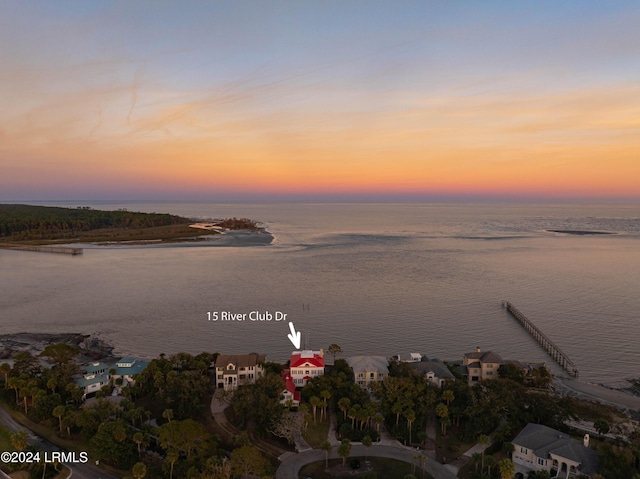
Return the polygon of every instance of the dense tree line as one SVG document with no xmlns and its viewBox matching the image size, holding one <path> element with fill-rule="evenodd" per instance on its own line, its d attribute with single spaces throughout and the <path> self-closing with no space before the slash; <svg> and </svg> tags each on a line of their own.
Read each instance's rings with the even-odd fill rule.
<svg viewBox="0 0 640 479">
<path fill-rule="evenodd" d="M 0 238 L 11 237 L 15 239 L 52 239 L 73 237 L 79 233 L 102 228 L 115 228 L 132 229 L 181 224 L 189 224 L 191 220 L 178 216 L 166 214 L 131 212 L 125 210 L 113 211 L 105 211 L 81 208 L 69 208 L 37 206 L 17 204 L 1 204 L 0 209 Z"/>
<path fill-rule="evenodd" d="M 202 423 L 204 400 L 211 390 L 207 370 L 216 354 L 202 353 L 196 356 L 182 353 L 153 360 L 145 372 L 137 375 L 135 386 L 122 388 L 128 397 L 116 403 L 106 398 L 113 385 L 106 385 L 93 402 L 83 402 L 83 390 L 76 385 L 74 378 L 79 371 L 75 360 L 78 350 L 66 344 L 48 345 L 41 355 L 51 367 L 42 367 L 39 358 L 28 352 L 17 353 L 12 367 L 6 363 L 0 364 L 0 397 L 33 421 L 48 426 L 64 439 L 77 441 L 86 446 L 92 458 L 124 470 L 147 470 L 147 477 L 215 478 L 228 477 L 220 474 L 233 466 L 218 449 L 217 441 L 205 428 Z M 162 424 L 158 427 L 152 426 L 151 418 Z M 42 471 L 34 469 L 30 472 L 42 477 Z M 145 454 L 150 448 L 158 454 Z"/>
</svg>

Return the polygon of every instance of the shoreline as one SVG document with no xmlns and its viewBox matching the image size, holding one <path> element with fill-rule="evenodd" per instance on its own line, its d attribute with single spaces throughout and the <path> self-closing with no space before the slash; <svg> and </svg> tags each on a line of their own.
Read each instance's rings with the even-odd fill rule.
<svg viewBox="0 0 640 479">
<path fill-rule="evenodd" d="M 80 353 L 77 360 L 84 362 L 89 362 L 93 360 L 102 360 L 115 358 L 114 353 L 116 347 L 94 334 L 72 333 L 37 333 L 22 332 L 18 333 L 0 334 L 0 362 L 11 362 L 17 353 L 29 351 L 33 356 L 38 357 L 45 347 L 52 344 L 63 343 L 79 348 Z M 552 382 L 555 394 L 561 397 L 575 397 L 599 402 L 617 407 L 628 413 L 633 412 L 640 416 L 640 398 L 627 390 L 610 388 L 599 384 L 591 383 L 564 376 L 554 376 Z"/>
<path fill-rule="evenodd" d="M 79 351 L 79 359 L 86 362 L 93 360 L 113 357 L 114 347 L 106 341 L 94 335 L 79 333 L 42 333 L 20 332 L 16 333 L 0 334 L 0 362 L 8 362 L 12 363 L 16 355 L 22 352 L 29 352 L 35 357 L 39 357 L 43 350 L 49 345 L 61 343 L 67 344 L 77 348 Z"/>
<path fill-rule="evenodd" d="M 141 241 L 123 241 L 103 242 L 73 243 L 89 249 L 140 247 L 144 248 L 151 247 L 232 247 L 265 246 L 271 245 L 275 241 L 275 236 L 263 228 L 256 230 L 230 230 L 211 235 L 204 235 L 191 238 L 168 240 L 161 239 Z"/>
</svg>

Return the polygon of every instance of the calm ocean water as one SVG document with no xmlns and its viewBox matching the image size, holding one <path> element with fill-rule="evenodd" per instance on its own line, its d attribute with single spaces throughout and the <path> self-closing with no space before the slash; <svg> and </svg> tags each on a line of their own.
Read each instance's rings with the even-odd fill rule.
<svg viewBox="0 0 640 479">
<path fill-rule="evenodd" d="M 391 354 L 414 351 L 445 359 L 456 359 L 479 346 L 508 358 L 553 363 L 528 334 L 501 308 L 500 301 L 507 298 L 540 327 L 578 366 L 582 379 L 614 385 L 627 378 L 640 376 L 640 210 L 637 205 L 375 204 L 325 204 L 81 203 L 102 209 L 127 208 L 132 211 L 167 212 L 192 217 L 249 217 L 262 222 L 275 237 L 273 245 L 260 247 L 89 247 L 81 257 L 0 250 L 0 326 L 3 332 L 77 332 L 97 334 L 113 343 L 119 353 L 151 357 L 161 353 L 215 351 L 226 353 L 262 352 L 271 360 L 284 361 L 292 349 L 286 323 L 265 322 L 217 323 L 207 321 L 207 312 L 282 311 L 308 337 L 309 347 L 323 348 L 336 341 L 347 354 Z M 605 230 L 617 234 L 581 236 L 547 232 L 551 230 Z"/>
</svg>

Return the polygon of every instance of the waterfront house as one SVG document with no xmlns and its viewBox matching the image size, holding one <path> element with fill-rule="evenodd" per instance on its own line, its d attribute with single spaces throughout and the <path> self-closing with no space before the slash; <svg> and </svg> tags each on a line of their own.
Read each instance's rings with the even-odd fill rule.
<svg viewBox="0 0 640 479">
<path fill-rule="evenodd" d="M 467 378 L 470 386 L 481 380 L 494 379 L 498 379 L 498 370 L 501 365 L 505 363 L 501 356 L 496 353 L 490 351 L 482 352 L 479 346 L 475 352 L 465 353 L 463 356 L 462 372 Z"/>
<path fill-rule="evenodd" d="M 296 390 L 296 387 L 293 381 L 291 374 L 290 369 L 286 369 L 281 372 L 281 376 L 285 384 L 285 388 L 282 392 L 280 399 L 280 403 L 286 406 L 298 407 L 300 403 L 300 397 L 301 395 L 300 390 Z"/>
<path fill-rule="evenodd" d="M 305 386 L 309 379 L 323 375 L 324 373 L 325 363 L 324 352 L 321 348 L 319 351 L 306 350 L 302 351 L 293 351 L 290 358 L 290 371 L 293 382 L 297 388 Z"/>
<path fill-rule="evenodd" d="M 143 371 L 149 363 L 132 357 L 123 357 L 117 361 L 111 370 L 113 370 L 112 378 L 116 381 L 122 378 L 122 386 L 132 385 L 135 384 L 135 375 Z"/>
<path fill-rule="evenodd" d="M 383 381 L 389 374 L 388 363 L 388 359 L 383 356 L 353 356 L 345 358 L 347 362 L 352 369 L 354 373 L 355 382 L 364 389 L 367 389 L 371 383 Z"/>
<path fill-rule="evenodd" d="M 222 388 L 226 391 L 235 390 L 239 385 L 254 384 L 256 380 L 264 375 L 264 364 L 266 356 L 263 354 L 252 353 L 243 355 L 219 355 L 215 363 L 216 384 L 218 388 Z"/>
<path fill-rule="evenodd" d="M 589 448 L 589 435 L 585 435 L 583 442 L 576 440 L 561 432 L 543 425 L 529 423 L 512 441 L 514 448 L 512 459 L 517 468 L 532 471 L 546 470 L 550 472 L 552 478 L 576 478 L 584 476 L 591 477 L 597 468 L 597 453 Z"/>
<path fill-rule="evenodd" d="M 408 364 L 411 368 L 417 371 L 430 383 L 441 388 L 447 380 L 454 380 L 455 377 L 448 368 L 441 360 L 436 358 L 430 359 L 425 356 L 420 362 L 415 362 Z"/>
<path fill-rule="evenodd" d="M 122 386 L 124 386 L 135 383 L 134 376 L 144 370 L 149 363 L 146 361 L 141 361 L 135 358 L 129 357 L 119 359 L 116 363 L 107 363 L 98 361 L 92 362 L 82 367 L 82 377 L 76 378 L 74 383 L 83 389 L 85 397 L 101 390 L 103 386 L 108 385 L 122 377 Z"/>
<path fill-rule="evenodd" d="M 109 371 L 111 366 L 102 362 L 96 361 L 83 366 L 82 371 L 83 369 L 82 377 L 76 378 L 75 382 L 77 386 L 83 389 L 83 398 L 90 394 L 93 394 L 101 390 L 102 387 L 110 383 L 110 378 Z"/>
</svg>

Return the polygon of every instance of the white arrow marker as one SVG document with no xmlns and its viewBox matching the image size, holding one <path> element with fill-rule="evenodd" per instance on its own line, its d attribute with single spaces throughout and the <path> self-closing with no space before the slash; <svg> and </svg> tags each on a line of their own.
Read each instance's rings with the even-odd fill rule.
<svg viewBox="0 0 640 479">
<path fill-rule="evenodd" d="M 290 322 L 289 325 L 291 333 L 287 335 L 290 341 L 291 341 L 297 351 L 300 347 L 301 339 L 301 333 L 300 331 L 296 332 L 295 329 L 294 324 Z"/>
</svg>

